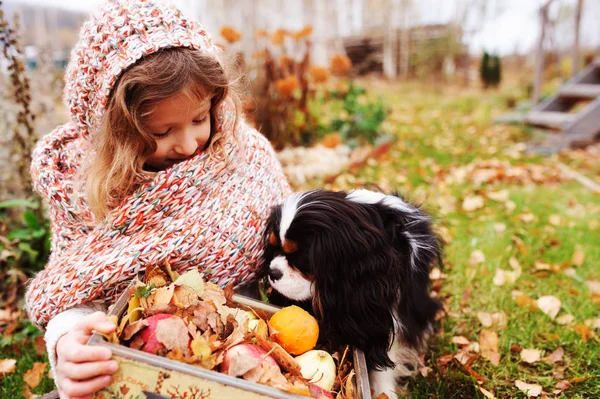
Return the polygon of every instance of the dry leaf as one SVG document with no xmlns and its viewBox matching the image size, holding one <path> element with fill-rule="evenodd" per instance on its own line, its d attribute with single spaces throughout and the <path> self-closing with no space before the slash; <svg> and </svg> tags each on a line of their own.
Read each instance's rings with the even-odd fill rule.
<svg viewBox="0 0 600 399">
<path fill-rule="evenodd" d="M 526 223 L 530 223 L 534 221 L 536 217 L 535 216 L 534 214 L 530 212 L 528 212 L 521 214 L 519 217 L 522 222 Z"/>
<path fill-rule="evenodd" d="M 470 344 L 470 341 L 466 338 L 463 336 L 454 336 L 451 341 L 459 346 L 466 346 Z"/>
<path fill-rule="evenodd" d="M 542 388 L 540 385 L 536 384 L 529 384 L 521 380 L 515 380 L 515 385 L 518 389 L 527 394 L 528 397 L 538 397 L 542 392 Z"/>
<path fill-rule="evenodd" d="M 490 313 L 483 312 L 479 312 L 478 311 L 477 316 L 481 323 L 484 327 L 491 327 L 493 322 L 492 319 L 492 317 Z"/>
<path fill-rule="evenodd" d="M 188 347 L 190 340 L 188 329 L 184 321 L 179 317 L 175 316 L 160 320 L 157 323 L 155 333 L 156 339 L 164 345 L 167 349 L 171 350 L 176 348 L 182 350 L 188 349 Z"/>
<path fill-rule="evenodd" d="M 493 327 L 494 325 L 496 329 L 503 329 L 507 326 L 508 322 L 508 316 L 503 312 L 497 312 L 499 313 L 494 313 L 493 312 L 492 317 Z"/>
<path fill-rule="evenodd" d="M 46 351 L 46 343 L 44 339 L 44 336 L 37 336 L 34 340 L 35 349 L 37 354 L 41 356 L 45 355 Z"/>
<path fill-rule="evenodd" d="M 478 195 L 474 195 L 476 196 L 468 196 L 464 198 L 462 206 L 463 210 L 467 211 L 467 212 L 482 208 L 484 205 L 484 198 Z"/>
<path fill-rule="evenodd" d="M 584 324 L 592 329 L 600 329 L 600 318 L 596 318 L 594 319 L 587 319 L 584 323 Z"/>
<path fill-rule="evenodd" d="M 493 225 L 494 230 L 498 233 L 502 233 L 506 231 L 506 224 L 502 223 L 494 223 L 494 227 Z"/>
<path fill-rule="evenodd" d="M 497 269 L 493 281 L 496 286 L 502 286 L 506 284 L 512 284 L 520 277 L 521 273 L 521 269 L 510 271 L 501 269 Z"/>
<path fill-rule="evenodd" d="M 600 294 L 600 282 L 597 281 L 593 279 L 590 279 L 586 281 L 588 288 L 589 289 L 591 293 Z"/>
<path fill-rule="evenodd" d="M 560 226 L 562 222 L 562 219 L 560 215 L 553 214 L 548 217 L 548 219 L 549 223 L 554 226 Z"/>
<path fill-rule="evenodd" d="M 6 374 L 10 374 L 16 371 L 16 363 L 17 361 L 14 359 L 1 359 L 0 362 L 0 379 L 4 377 Z"/>
<path fill-rule="evenodd" d="M 513 290 L 511 294 L 513 298 L 520 307 L 528 307 L 531 309 L 529 310 L 534 310 L 538 308 L 537 302 L 530 297 L 526 295 L 520 291 L 516 290 Z"/>
<path fill-rule="evenodd" d="M 427 377 L 428 375 L 432 370 L 430 367 L 425 366 L 418 369 L 419 373 L 424 377 Z"/>
<path fill-rule="evenodd" d="M 567 380 L 561 380 L 563 381 L 559 381 L 555 386 L 555 387 L 558 391 L 557 394 L 567 389 L 571 386 L 570 382 Z"/>
<path fill-rule="evenodd" d="M 575 320 L 574 316 L 570 314 L 565 314 L 556 318 L 555 322 L 561 325 L 568 325 L 572 324 Z"/>
<path fill-rule="evenodd" d="M 540 310 L 549 316 L 553 321 L 561 309 L 561 301 L 557 297 L 553 296 L 541 296 L 536 302 Z"/>
<path fill-rule="evenodd" d="M 558 347 L 557 349 L 553 351 L 550 355 L 546 356 L 543 360 L 547 363 L 549 364 L 553 364 L 559 362 L 563 360 L 564 350 L 562 347 Z"/>
<path fill-rule="evenodd" d="M 520 356 L 521 360 L 527 363 L 532 364 L 540 360 L 541 356 L 541 350 L 537 349 L 523 349 L 520 354 Z"/>
<path fill-rule="evenodd" d="M 481 387 L 478 387 L 480 391 L 486 398 L 491 399 L 496 399 L 495 395 L 491 392 Z"/>
<path fill-rule="evenodd" d="M 583 248 L 580 244 L 576 244 L 574 254 L 573 252 L 572 260 L 572 264 L 576 266 L 582 266 L 585 260 L 585 254 L 583 250 Z"/>
<path fill-rule="evenodd" d="M 507 190 L 501 190 L 499 191 L 486 193 L 487 197 L 493 200 L 501 202 L 506 202 L 509 198 L 509 191 Z"/>
<path fill-rule="evenodd" d="M 23 377 L 24 382 L 32 389 L 36 388 L 40 383 L 43 376 L 45 374 L 48 363 L 35 362 L 30 370 L 27 371 Z"/>
<path fill-rule="evenodd" d="M 498 351 L 498 334 L 495 332 L 483 329 L 480 333 L 480 350 L 482 357 L 488 359 L 492 364 L 498 366 L 500 359 L 500 355 Z"/>
<path fill-rule="evenodd" d="M 485 260 L 485 256 L 482 251 L 478 250 L 474 250 L 471 254 L 469 261 L 469 263 L 473 266 L 484 262 Z"/>
<path fill-rule="evenodd" d="M 579 334 L 584 342 L 587 342 L 590 338 L 594 338 L 597 339 L 596 335 L 589 327 L 584 324 L 576 324 L 573 328 L 574 331 Z"/>
</svg>

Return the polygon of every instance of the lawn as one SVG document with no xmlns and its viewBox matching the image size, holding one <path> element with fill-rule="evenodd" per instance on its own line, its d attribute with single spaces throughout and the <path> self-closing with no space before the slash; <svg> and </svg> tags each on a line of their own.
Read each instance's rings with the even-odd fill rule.
<svg viewBox="0 0 600 399">
<path fill-rule="evenodd" d="M 374 95 L 381 95 L 392 109 L 386 128 L 395 132 L 397 137 L 391 149 L 380 159 L 371 161 L 357 172 L 341 174 L 327 189 L 344 189 L 373 183 L 387 191 L 396 190 L 434 214 L 437 231 L 445 242 L 444 267 L 432 272 L 434 292 L 443 300 L 446 310 L 418 376 L 406 384 L 407 395 L 416 398 L 526 398 L 528 388 L 529 396 L 567 398 L 600 398 L 600 339 L 595 335 L 600 325 L 600 273 L 597 268 L 600 257 L 600 196 L 561 173 L 559 161 L 599 183 L 600 164 L 597 160 L 600 150 L 572 151 L 546 158 L 528 155 L 524 150 L 531 133 L 524 127 L 492 124 L 493 118 L 505 111 L 510 89 L 486 92 L 474 89 L 438 88 L 412 83 L 385 83 L 378 81 L 364 81 Z M 17 358 L 17 371 L 0 379 L 0 398 L 15 398 L 30 395 L 22 378 L 35 362 L 48 361 L 36 351 L 35 331 L 26 328 L 19 336 L 3 337 L 1 358 Z M 52 388 L 52 382 L 46 378 L 31 392 L 41 394 Z M 303 188 L 324 186 L 318 180 Z"/>
</svg>

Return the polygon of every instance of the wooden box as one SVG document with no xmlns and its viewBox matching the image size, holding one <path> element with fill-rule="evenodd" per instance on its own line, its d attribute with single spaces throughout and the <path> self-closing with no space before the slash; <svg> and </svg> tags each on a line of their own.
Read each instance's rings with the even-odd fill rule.
<svg viewBox="0 0 600 399">
<path fill-rule="evenodd" d="M 224 399 L 261 398 L 304 399 L 308 397 L 288 393 L 269 386 L 248 381 L 221 373 L 158 356 L 124 346 L 110 343 L 101 335 L 94 333 L 87 344 L 104 346 L 111 349 L 114 358 L 120 365 L 109 386 L 93 395 L 95 399 L 123 399 L 168 398 L 202 399 L 215 398 Z M 355 376 L 354 387 L 355 399 L 367 399 L 371 396 L 364 354 L 359 350 L 352 351 Z M 248 306 L 256 310 L 262 310 L 269 316 L 280 308 L 240 295 L 234 295 L 232 300 L 242 305 Z M 109 314 L 120 316 L 127 310 L 129 296 L 127 289 L 113 307 Z"/>
</svg>

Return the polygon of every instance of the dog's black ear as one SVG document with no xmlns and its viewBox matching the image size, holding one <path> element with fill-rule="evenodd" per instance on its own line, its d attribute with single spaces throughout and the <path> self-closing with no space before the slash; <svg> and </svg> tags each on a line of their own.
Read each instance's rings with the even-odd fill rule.
<svg viewBox="0 0 600 399">
<path fill-rule="evenodd" d="M 274 257 L 276 248 L 278 243 L 273 240 L 277 238 L 279 231 L 279 225 L 281 217 L 281 205 L 277 205 L 272 208 L 267 223 L 267 227 L 263 236 L 264 255 L 263 259 L 258 268 L 256 274 L 259 279 L 267 277 L 270 264 Z"/>
<path fill-rule="evenodd" d="M 395 366 L 387 353 L 393 339 L 394 321 L 393 309 L 398 300 L 398 276 L 391 265 L 398 262 L 397 253 L 386 241 L 385 232 L 370 225 L 364 220 L 356 220 L 356 215 L 349 214 L 347 221 L 336 226 L 334 231 L 316 233 L 310 246 L 309 259 L 314 269 L 314 295 L 313 308 L 319 319 L 323 335 L 336 342 L 347 344 L 360 348 L 364 351 L 369 368 L 380 369 Z"/>
</svg>

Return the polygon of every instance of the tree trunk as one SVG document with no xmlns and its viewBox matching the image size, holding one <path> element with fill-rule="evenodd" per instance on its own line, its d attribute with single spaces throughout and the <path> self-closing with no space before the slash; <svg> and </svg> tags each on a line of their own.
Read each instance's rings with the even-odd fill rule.
<svg viewBox="0 0 600 399">
<path fill-rule="evenodd" d="M 536 56 L 536 62 L 534 79 L 533 90 L 533 96 L 532 100 L 534 105 L 538 103 L 540 98 L 541 89 L 544 66 L 544 44 L 547 24 L 548 22 L 548 9 L 553 0 L 548 0 L 545 5 L 540 8 L 541 28 L 537 49 Z"/>
<path fill-rule="evenodd" d="M 576 11 L 575 20 L 575 32 L 574 43 L 572 51 L 572 63 L 571 76 L 575 76 L 579 72 L 580 64 L 580 32 L 581 16 L 583 4 L 583 0 L 578 0 Z"/>
</svg>

